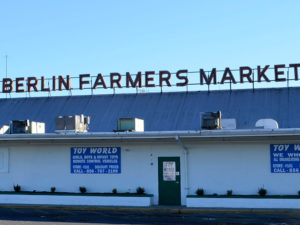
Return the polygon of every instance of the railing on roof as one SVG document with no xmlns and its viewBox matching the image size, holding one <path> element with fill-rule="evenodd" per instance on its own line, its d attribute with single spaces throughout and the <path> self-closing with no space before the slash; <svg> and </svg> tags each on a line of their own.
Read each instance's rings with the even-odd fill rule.
<svg viewBox="0 0 300 225">
<path fill-rule="evenodd" d="M 4 93 L 3 90 L 4 79 L 0 80 L 1 90 L 0 98 L 6 98 L 55 96 L 78 95 L 114 94 L 125 94 L 135 93 L 137 94 L 150 93 L 202 91 L 211 92 L 209 91 L 224 90 L 251 89 L 253 90 L 263 88 L 281 88 L 300 87 L 300 81 L 298 78 L 298 71 L 300 64 L 291 64 L 288 66 L 281 64 L 280 66 L 268 67 L 264 74 L 262 71 L 267 67 L 261 67 L 251 68 L 251 74 L 245 69 L 241 78 L 241 70 L 242 66 L 238 69 L 231 69 L 227 68 L 223 70 L 215 70 L 216 79 L 214 81 L 213 70 L 207 71 L 201 70 L 184 72 L 179 75 L 182 77 L 187 77 L 188 81 L 188 85 L 177 85 L 183 82 L 183 78 L 179 79 L 177 76 L 177 72 L 169 72 L 170 76 L 167 83 L 166 79 L 160 83 L 160 78 L 166 78 L 167 73 L 160 75 L 159 71 L 153 71 L 150 75 L 153 80 L 147 81 L 156 87 L 147 87 L 145 84 L 145 72 L 141 73 L 141 84 L 136 87 L 126 87 L 126 80 L 128 73 L 118 73 L 120 76 L 119 84 L 123 87 L 117 87 L 115 82 L 112 88 L 111 83 L 111 75 L 116 73 L 107 74 L 102 76 L 107 85 L 107 89 L 103 85 L 98 85 L 95 89 L 95 83 L 97 79 L 99 80 L 98 74 L 84 77 L 82 87 L 80 87 L 80 75 L 76 76 L 69 76 L 70 87 L 69 91 L 66 85 L 67 81 L 67 76 L 61 76 L 62 81 L 61 90 L 53 90 L 53 82 L 58 88 L 58 76 L 35 78 L 39 88 L 32 88 L 31 93 L 26 90 L 28 78 L 20 79 L 18 78 L 11 79 L 13 83 L 12 88 L 13 90 L 9 93 Z M 134 82 L 138 74 L 129 74 Z M 17 87 L 21 92 L 16 90 L 16 85 L 17 79 L 21 86 Z M 43 82 L 43 92 L 40 87 Z M 290 65 L 298 65 L 297 67 Z"/>
</svg>

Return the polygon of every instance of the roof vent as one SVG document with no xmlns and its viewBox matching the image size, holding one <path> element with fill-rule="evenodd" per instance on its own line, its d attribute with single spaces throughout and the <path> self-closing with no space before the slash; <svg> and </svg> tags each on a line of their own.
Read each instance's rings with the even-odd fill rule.
<svg viewBox="0 0 300 225">
<path fill-rule="evenodd" d="M 120 118 L 119 120 L 118 118 L 117 130 L 113 130 L 116 132 L 122 132 L 126 131 L 135 132 L 143 132 L 144 130 L 144 120 L 136 118 Z"/>
<path fill-rule="evenodd" d="M 204 112 L 200 113 L 200 125 L 201 129 L 221 129 L 221 111 L 216 111 L 218 112 Z"/>
<path fill-rule="evenodd" d="M 90 123 L 90 118 L 89 116 L 85 116 L 82 114 L 83 115 L 64 116 L 57 116 L 56 119 L 56 132 L 59 133 L 74 133 L 87 132 L 88 128 L 88 126 Z"/>
<path fill-rule="evenodd" d="M 222 119 L 222 129 L 229 129 L 227 130 L 232 129 L 236 129 L 236 119 L 232 118 L 228 119 L 230 118 L 226 119 Z"/>
<path fill-rule="evenodd" d="M 32 134 L 41 133 L 45 133 L 45 123 L 32 121 L 26 120 L 11 120 L 9 126 L 9 133 L 12 134 Z"/>
<path fill-rule="evenodd" d="M 273 119 L 260 119 L 256 122 L 255 126 L 256 128 L 271 129 L 278 129 L 279 127 L 277 121 Z"/>
</svg>

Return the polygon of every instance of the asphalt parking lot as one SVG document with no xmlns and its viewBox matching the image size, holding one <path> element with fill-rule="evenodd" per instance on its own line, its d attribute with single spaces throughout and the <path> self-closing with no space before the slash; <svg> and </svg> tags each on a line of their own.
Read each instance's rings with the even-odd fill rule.
<svg viewBox="0 0 300 225">
<path fill-rule="evenodd" d="M 154 210 L 136 209 L 126 210 L 109 208 L 105 209 L 81 209 L 45 207 L 22 207 L 0 206 L 0 225 L 36 225 L 61 224 L 66 225 L 81 224 L 79 225 L 88 224 L 164 224 L 168 225 L 175 224 L 181 225 L 198 224 L 217 224 L 215 225 L 243 224 L 286 225 L 300 224 L 300 211 L 286 210 L 287 211 L 259 210 L 254 211 L 248 210 L 219 210 L 209 209 L 205 210 L 177 211 L 172 211 L 156 209 Z"/>
</svg>

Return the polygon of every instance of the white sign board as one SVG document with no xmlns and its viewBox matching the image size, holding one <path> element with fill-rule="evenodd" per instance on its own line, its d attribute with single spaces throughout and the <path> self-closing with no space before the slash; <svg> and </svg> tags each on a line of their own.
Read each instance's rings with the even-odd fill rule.
<svg viewBox="0 0 300 225">
<path fill-rule="evenodd" d="M 163 164 L 163 180 L 166 181 L 176 181 L 176 163 L 173 161 L 164 161 Z"/>
</svg>

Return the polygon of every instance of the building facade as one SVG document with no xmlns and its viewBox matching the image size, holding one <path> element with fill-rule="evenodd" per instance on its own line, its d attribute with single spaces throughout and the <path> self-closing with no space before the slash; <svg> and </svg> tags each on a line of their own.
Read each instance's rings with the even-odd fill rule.
<svg viewBox="0 0 300 225">
<path fill-rule="evenodd" d="M 58 192 L 78 192 L 80 186 L 86 188 L 88 192 L 109 193 L 115 188 L 121 193 L 135 192 L 137 187 L 143 187 L 148 194 L 153 194 L 153 205 L 186 205 L 187 195 L 194 195 L 197 189 L 204 189 L 205 193 L 223 195 L 229 190 L 238 195 L 256 195 L 259 188 L 265 188 L 270 195 L 296 195 L 300 189 L 299 158 L 297 154 L 300 135 L 297 100 L 300 95 L 300 89 L 265 89 L 254 92 L 245 90 L 241 91 L 205 93 L 201 92 L 104 96 L 86 96 L 16 99 L 1 99 L 0 104 L 3 125 L 14 119 L 29 119 L 46 123 L 46 134 L 4 134 L 0 136 L 0 191 L 13 191 L 13 186 L 19 184 L 24 191 L 48 191 L 54 186 Z M 91 124 L 89 133 L 73 133 L 61 134 L 55 133 L 55 116 L 82 114 L 91 115 Z M 237 129 L 204 130 L 200 128 L 200 112 L 216 111 L 221 110 L 224 118 L 235 118 L 237 122 Z M 145 119 L 145 132 L 114 132 L 117 126 L 117 119 L 122 117 L 138 118 Z M 272 118 L 279 123 L 279 129 L 267 129 L 255 127 L 255 122 L 263 118 Z"/>
</svg>

